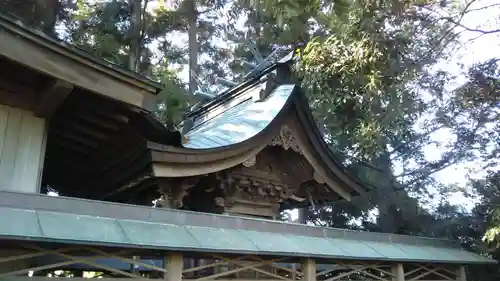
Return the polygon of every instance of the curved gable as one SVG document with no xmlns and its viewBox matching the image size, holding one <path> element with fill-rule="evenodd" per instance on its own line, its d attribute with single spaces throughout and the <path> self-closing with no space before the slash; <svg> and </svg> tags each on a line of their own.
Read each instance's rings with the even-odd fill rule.
<svg viewBox="0 0 500 281">
<path fill-rule="evenodd" d="M 352 196 L 362 193 L 367 190 L 358 183 L 334 157 L 318 131 L 306 99 L 296 84 L 286 84 L 276 85 L 266 98 L 260 98 L 267 84 L 260 80 L 242 91 L 233 95 L 230 99 L 194 118 L 192 128 L 186 133 L 183 148 L 177 148 L 150 143 L 148 147 L 152 150 L 153 172 L 156 177 L 178 178 L 183 177 L 194 177 L 229 170 L 234 174 L 243 173 L 249 178 L 257 174 L 272 180 L 278 180 L 288 186 L 294 186 L 294 193 L 304 200 L 313 201 L 324 197 L 350 200 Z M 270 171 L 262 171 L 266 165 L 271 166 Z"/>
<path fill-rule="evenodd" d="M 198 149 L 208 149 L 234 145 L 250 139 L 254 137 L 268 127 L 282 110 L 293 92 L 295 85 L 289 84 L 279 85 L 275 90 L 270 93 L 268 97 L 261 101 L 256 101 L 259 97 L 260 92 L 264 90 L 265 83 L 258 83 L 251 86 L 239 97 L 231 101 L 217 109 L 209 112 L 204 115 L 195 123 L 193 128 L 186 135 L 187 141 L 183 146 L 187 148 Z"/>
</svg>

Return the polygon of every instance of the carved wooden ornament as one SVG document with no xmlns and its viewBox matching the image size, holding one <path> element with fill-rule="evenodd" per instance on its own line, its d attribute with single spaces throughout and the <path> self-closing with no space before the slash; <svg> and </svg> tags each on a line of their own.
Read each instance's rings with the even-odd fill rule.
<svg viewBox="0 0 500 281">
<path fill-rule="evenodd" d="M 279 134 L 273 138 L 273 139 L 270 144 L 272 146 L 280 146 L 284 149 L 286 150 L 291 149 L 296 152 L 302 154 L 303 154 L 301 149 L 296 140 L 292 131 L 287 125 L 283 125 L 280 130 Z"/>
<path fill-rule="evenodd" d="M 242 164 L 243 166 L 247 167 L 251 167 L 255 165 L 256 163 L 256 156 L 253 156 L 245 160 Z"/>
</svg>

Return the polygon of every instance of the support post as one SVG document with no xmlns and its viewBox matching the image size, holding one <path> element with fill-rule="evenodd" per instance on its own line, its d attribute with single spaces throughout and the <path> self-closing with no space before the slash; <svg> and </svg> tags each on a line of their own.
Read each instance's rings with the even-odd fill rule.
<svg viewBox="0 0 500 281">
<path fill-rule="evenodd" d="M 457 270 L 457 279 L 455 280 L 460 281 L 466 281 L 466 273 L 465 266 L 461 265 Z"/>
<path fill-rule="evenodd" d="M 307 218 L 308 208 L 306 207 L 302 208 L 299 208 L 298 211 L 298 222 L 301 224 L 307 224 Z"/>
<path fill-rule="evenodd" d="M 181 281 L 182 279 L 183 263 L 183 256 L 181 253 L 169 252 L 171 253 L 167 253 L 167 255 L 164 259 L 164 266 L 167 272 L 164 275 L 164 279 L 168 280 L 169 281 Z"/>
<path fill-rule="evenodd" d="M 399 263 L 392 266 L 393 281 L 405 281 L 405 276 L 403 264 Z"/>
<path fill-rule="evenodd" d="M 316 264 L 314 260 L 310 259 L 306 259 L 302 261 L 302 272 L 303 274 L 302 281 L 316 281 Z"/>
</svg>

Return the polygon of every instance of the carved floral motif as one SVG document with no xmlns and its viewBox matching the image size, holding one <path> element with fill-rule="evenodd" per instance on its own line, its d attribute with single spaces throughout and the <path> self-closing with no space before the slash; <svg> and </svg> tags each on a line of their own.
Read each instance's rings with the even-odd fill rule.
<svg viewBox="0 0 500 281">
<path fill-rule="evenodd" d="M 287 125 L 283 125 L 280 130 L 279 134 L 273 138 L 270 144 L 272 146 L 280 146 L 284 148 L 286 150 L 291 149 L 296 152 L 302 154 L 302 151 L 296 140 L 292 131 Z"/>
</svg>

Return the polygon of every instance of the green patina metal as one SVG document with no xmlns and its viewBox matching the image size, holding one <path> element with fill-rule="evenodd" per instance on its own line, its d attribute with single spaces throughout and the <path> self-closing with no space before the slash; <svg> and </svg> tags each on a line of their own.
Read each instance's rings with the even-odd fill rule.
<svg viewBox="0 0 500 281">
<path fill-rule="evenodd" d="M 472 264 L 483 263 L 495 263 L 495 261 L 471 252 L 465 251 L 448 241 L 435 239 L 407 239 L 403 236 L 384 234 L 375 234 L 344 231 L 342 236 L 336 229 L 325 229 L 323 237 L 256 230 L 234 229 L 167 223 L 141 221 L 43 210 L 30 210 L 8 207 L 0 207 L 0 239 L 26 239 L 43 242 L 57 242 L 127 247 L 144 247 L 153 249 L 191 251 L 215 252 L 268 255 L 342 259 L 400 261 Z"/>
</svg>

